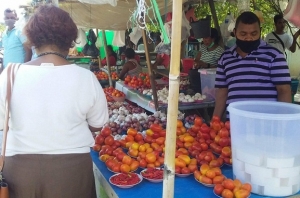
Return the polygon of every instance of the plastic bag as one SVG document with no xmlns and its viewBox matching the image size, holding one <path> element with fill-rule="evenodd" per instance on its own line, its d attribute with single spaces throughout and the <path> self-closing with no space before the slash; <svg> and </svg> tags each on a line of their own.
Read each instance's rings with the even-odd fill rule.
<svg viewBox="0 0 300 198">
<path fill-rule="evenodd" d="M 81 28 L 79 28 L 78 31 L 78 35 L 76 41 L 76 47 L 84 47 L 86 44 L 86 36 L 85 31 Z"/>
<path fill-rule="evenodd" d="M 299 13 L 300 7 L 300 1 L 296 0 L 290 0 L 286 9 L 284 12 L 284 17 L 285 19 L 293 24 L 299 28 L 300 28 L 300 11 Z"/>
<path fill-rule="evenodd" d="M 114 31 L 114 37 L 112 43 L 113 46 L 116 46 L 121 47 L 125 45 L 125 31 Z"/>
<path fill-rule="evenodd" d="M 88 34 L 87 37 L 88 42 L 87 43 L 84 47 L 82 53 L 86 56 L 90 56 L 95 57 L 99 56 L 99 50 L 96 46 L 95 44 L 97 40 L 97 36 L 96 36 L 94 31 L 91 29 L 90 29 Z"/>
<path fill-rule="evenodd" d="M 132 41 L 136 46 L 139 40 L 142 36 L 142 33 L 140 29 L 141 28 L 135 27 L 131 29 L 133 30 L 132 31 L 129 35 L 131 41 Z"/>
<path fill-rule="evenodd" d="M 90 4 L 101 4 L 99 5 L 104 4 L 109 4 L 113 6 L 117 6 L 117 0 L 79 0 L 79 2 Z"/>
</svg>

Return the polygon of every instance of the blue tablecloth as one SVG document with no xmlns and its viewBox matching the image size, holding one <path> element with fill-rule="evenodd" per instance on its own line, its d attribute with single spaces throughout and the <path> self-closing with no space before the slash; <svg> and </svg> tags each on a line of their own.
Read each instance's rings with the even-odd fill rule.
<svg viewBox="0 0 300 198">
<path fill-rule="evenodd" d="M 213 193 L 213 188 L 206 187 L 199 183 L 195 180 L 193 174 L 188 177 L 184 178 L 176 177 L 175 179 L 174 198 L 217 198 Z M 140 184 L 129 189 L 121 189 L 112 185 L 111 185 L 116 194 L 121 198 L 137 198 L 141 197 L 146 198 L 158 198 L 162 197 L 162 193 L 163 183 L 152 183 L 144 179 Z M 94 163 L 103 175 L 108 182 L 109 178 L 113 173 L 108 170 L 105 164 L 98 159 L 98 152 L 91 151 L 91 155 Z M 222 170 L 223 174 L 228 178 L 232 178 L 232 170 L 231 166 L 223 165 Z M 260 195 L 251 194 L 251 198 L 261 198 L 265 196 L 258 196 Z M 137 172 L 138 173 L 143 169 L 139 169 Z"/>
</svg>

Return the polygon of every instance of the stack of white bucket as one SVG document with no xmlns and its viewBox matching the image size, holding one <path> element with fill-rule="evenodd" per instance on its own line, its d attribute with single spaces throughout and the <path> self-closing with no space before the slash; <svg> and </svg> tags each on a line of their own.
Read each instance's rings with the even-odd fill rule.
<svg viewBox="0 0 300 198">
<path fill-rule="evenodd" d="M 275 102 L 240 102 L 232 103 L 228 108 L 230 115 L 231 129 L 232 151 L 233 174 L 235 178 L 239 179 L 243 182 L 249 182 L 252 186 L 252 193 L 267 196 L 288 196 L 297 193 L 300 189 L 300 106 L 291 104 Z"/>
</svg>

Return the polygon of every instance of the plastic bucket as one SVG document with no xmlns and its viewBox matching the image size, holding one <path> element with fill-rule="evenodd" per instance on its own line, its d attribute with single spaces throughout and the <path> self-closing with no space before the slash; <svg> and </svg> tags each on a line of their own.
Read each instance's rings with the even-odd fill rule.
<svg viewBox="0 0 300 198">
<path fill-rule="evenodd" d="M 186 58 L 182 59 L 183 72 L 185 73 L 189 73 L 189 70 L 193 68 L 194 60 L 195 59 L 189 58 Z"/>
<path fill-rule="evenodd" d="M 296 193 L 300 190 L 300 146 L 299 142 L 300 138 L 300 106 L 295 104 L 270 101 L 243 101 L 231 103 L 227 108 L 230 114 L 231 139 L 233 171 L 234 178 L 240 179 L 243 182 L 251 183 L 252 187 L 252 192 L 258 194 L 266 196 L 289 196 Z"/>
</svg>

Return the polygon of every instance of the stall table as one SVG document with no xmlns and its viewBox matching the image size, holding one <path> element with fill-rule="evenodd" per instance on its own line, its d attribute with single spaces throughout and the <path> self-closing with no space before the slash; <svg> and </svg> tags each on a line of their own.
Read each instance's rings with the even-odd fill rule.
<svg viewBox="0 0 300 198">
<path fill-rule="evenodd" d="M 126 189 L 122 189 L 112 185 L 109 183 L 109 179 L 114 173 L 110 172 L 107 168 L 105 164 L 99 160 L 98 152 L 91 151 L 91 155 L 93 160 L 94 172 L 98 197 L 101 195 L 101 198 L 108 198 L 106 197 L 115 198 L 141 198 L 139 197 L 148 198 L 157 198 L 162 197 L 162 193 L 163 183 L 152 183 L 146 180 L 144 180 L 139 184 L 132 188 Z M 184 178 L 176 177 L 175 180 L 174 194 L 174 198 L 185 198 L 189 197 L 196 198 L 217 198 L 213 193 L 213 188 L 206 187 L 199 183 L 195 180 L 193 174 Z M 228 178 L 233 178 L 232 167 L 227 165 L 225 165 L 221 168 L 224 175 Z M 268 197 L 251 194 L 251 198 L 268 198 Z M 297 196 L 292 196 L 293 198 L 300 197 L 299 192 Z M 139 173 L 142 169 L 138 169 L 135 173 Z"/>
<path fill-rule="evenodd" d="M 134 90 L 125 85 L 122 81 L 117 81 L 116 84 L 115 88 L 120 91 L 121 91 L 126 94 L 126 99 L 130 101 L 135 103 L 141 107 L 149 111 L 154 113 L 156 111 L 155 109 L 154 102 L 145 96 Z M 204 108 L 214 107 L 214 101 L 209 101 L 211 102 L 196 103 L 185 105 L 180 104 L 178 107 L 179 111 L 180 110 L 199 109 Z M 159 108 L 158 109 L 160 110 L 165 109 L 169 106 L 166 104 L 160 104 Z M 157 80 L 158 83 L 164 83 L 160 80 Z"/>
</svg>

